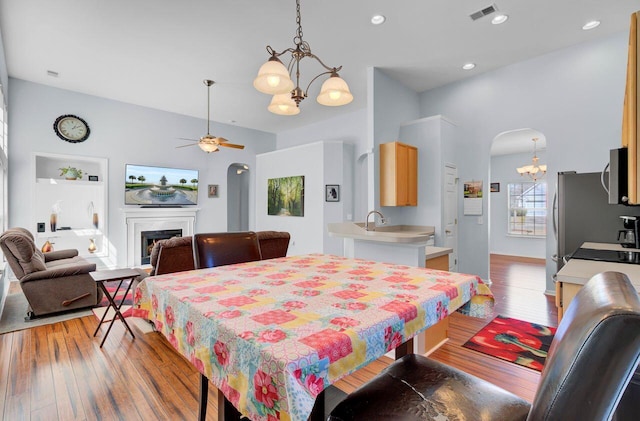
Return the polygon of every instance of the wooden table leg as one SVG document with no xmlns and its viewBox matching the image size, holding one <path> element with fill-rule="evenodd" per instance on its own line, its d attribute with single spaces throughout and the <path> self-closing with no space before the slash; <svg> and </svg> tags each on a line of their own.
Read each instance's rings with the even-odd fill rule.
<svg viewBox="0 0 640 421">
<path fill-rule="evenodd" d="M 220 390 L 217 391 L 218 411 L 218 421 L 238 421 L 241 419 L 241 415 L 237 409 L 228 400 Z M 206 391 L 203 391 L 202 382 L 208 383 L 208 379 L 201 374 L 201 401 L 200 405 L 202 408 L 202 393 L 206 393 Z M 206 397 L 205 399 L 204 406 L 206 407 Z M 204 418 L 198 418 L 202 421 L 204 421 Z M 205 407 L 204 411 L 206 411 Z"/>
<path fill-rule="evenodd" d="M 199 400 L 198 417 L 198 421 L 206 421 L 206 413 L 208 398 L 208 379 L 202 374 L 200 374 Z"/>
<path fill-rule="evenodd" d="M 414 347 L 413 344 L 413 338 L 410 339 L 403 343 L 395 349 L 395 359 L 397 360 L 404 356 L 408 354 L 413 354 Z"/>
</svg>

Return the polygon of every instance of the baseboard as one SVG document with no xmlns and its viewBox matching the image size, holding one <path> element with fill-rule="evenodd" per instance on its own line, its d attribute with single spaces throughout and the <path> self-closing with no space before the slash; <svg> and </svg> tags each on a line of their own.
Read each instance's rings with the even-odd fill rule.
<svg viewBox="0 0 640 421">
<path fill-rule="evenodd" d="M 9 289 L 9 278 L 7 268 L 7 264 L 6 261 L 1 268 L 0 281 L 0 316 L 1 316 Z"/>
</svg>

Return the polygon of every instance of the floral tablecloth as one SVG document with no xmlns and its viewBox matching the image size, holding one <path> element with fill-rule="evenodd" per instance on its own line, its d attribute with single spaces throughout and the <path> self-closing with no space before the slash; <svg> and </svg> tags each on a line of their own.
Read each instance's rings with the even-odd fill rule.
<svg viewBox="0 0 640 421">
<path fill-rule="evenodd" d="M 482 317 L 491 312 L 493 300 L 488 289 L 477 276 L 318 254 L 311 254 L 149 277 L 135 291 L 135 315 L 152 320 L 172 345 L 215 385 L 242 414 L 254 420 L 306 420 L 311 412 L 316 396 L 329 385 L 373 361 L 464 305 L 465 314 Z"/>
</svg>

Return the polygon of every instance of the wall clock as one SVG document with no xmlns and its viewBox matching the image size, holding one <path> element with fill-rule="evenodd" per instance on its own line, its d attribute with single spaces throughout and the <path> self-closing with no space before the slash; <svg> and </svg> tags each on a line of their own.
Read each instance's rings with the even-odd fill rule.
<svg viewBox="0 0 640 421">
<path fill-rule="evenodd" d="M 66 141 L 72 143 L 77 143 L 85 141 L 90 136 L 90 129 L 87 123 L 80 117 L 73 115 L 62 115 L 56 119 L 53 125 L 54 130 L 57 136 Z"/>
</svg>

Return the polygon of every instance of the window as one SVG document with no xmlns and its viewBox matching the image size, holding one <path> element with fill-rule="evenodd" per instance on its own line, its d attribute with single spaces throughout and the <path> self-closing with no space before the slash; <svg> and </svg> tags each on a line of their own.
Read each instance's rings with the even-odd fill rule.
<svg viewBox="0 0 640 421">
<path fill-rule="evenodd" d="M 546 182 L 521 182 L 521 183 L 508 183 L 508 234 L 511 235 L 537 237 L 546 236 L 547 204 L 547 187 Z"/>
<path fill-rule="evenodd" d="M 8 182 L 8 164 L 7 151 L 8 143 L 7 134 L 8 130 L 7 117 L 7 109 L 4 95 L 3 88 L 0 84 L 0 232 L 4 232 L 8 226 L 8 190 L 7 186 Z M 0 251 L 0 262 L 4 260 L 2 254 Z M 2 272 L 2 265 L 0 265 L 0 272 Z"/>
</svg>

